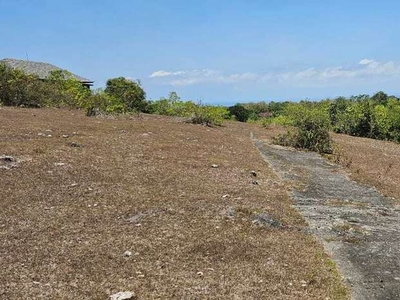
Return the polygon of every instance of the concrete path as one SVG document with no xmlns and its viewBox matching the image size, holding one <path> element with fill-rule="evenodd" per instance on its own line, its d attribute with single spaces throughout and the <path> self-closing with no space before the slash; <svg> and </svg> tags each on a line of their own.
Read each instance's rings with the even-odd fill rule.
<svg viewBox="0 0 400 300">
<path fill-rule="evenodd" d="M 318 237 L 323 243 L 327 251 L 337 263 L 341 272 L 352 291 L 352 298 L 356 300 L 391 299 L 400 299 L 400 207 L 395 205 L 393 199 L 385 198 L 373 188 L 351 181 L 346 175 L 341 168 L 328 162 L 316 153 L 297 151 L 283 147 L 268 144 L 254 139 L 255 144 L 263 155 L 265 159 L 282 179 L 293 184 L 292 197 L 297 208 L 309 223 L 310 232 Z"/>
</svg>

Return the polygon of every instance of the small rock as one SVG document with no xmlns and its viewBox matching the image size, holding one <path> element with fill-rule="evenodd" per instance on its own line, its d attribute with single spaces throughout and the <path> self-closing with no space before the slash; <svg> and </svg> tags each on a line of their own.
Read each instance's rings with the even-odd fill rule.
<svg viewBox="0 0 400 300">
<path fill-rule="evenodd" d="M 255 185 L 259 185 L 258 181 L 253 181 L 252 184 Z"/>
<path fill-rule="evenodd" d="M 225 209 L 220 212 L 220 215 L 225 216 L 223 217 L 234 218 L 236 216 L 236 212 L 235 208 L 231 207 L 229 207 Z"/>
<path fill-rule="evenodd" d="M 63 138 L 68 138 L 70 136 L 68 135 L 62 135 Z"/>
<path fill-rule="evenodd" d="M 52 135 L 50 134 L 48 135 L 46 136 L 48 137 L 52 137 Z"/>
<path fill-rule="evenodd" d="M 221 197 L 223 198 L 228 198 L 229 196 L 230 195 L 226 194 Z"/>
<path fill-rule="evenodd" d="M 254 177 L 257 177 L 257 173 L 253 170 L 251 172 L 250 170 L 250 174 Z"/>
<path fill-rule="evenodd" d="M 128 258 L 132 256 L 132 252 L 127 250 L 127 251 L 124 252 L 124 257 Z"/>
<path fill-rule="evenodd" d="M 196 273 L 198 274 L 197 275 L 201 277 L 204 276 L 204 273 L 200 271 Z"/>
<path fill-rule="evenodd" d="M 134 293 L 129 291 L 124 291 L 126 292 L 119 292 L 110 296 L 110 300 L 125 300 L 134 299 L 135 295 Z"/>
<path fill-rule="evenodd" d="M 81 145 L 75 142 L 71 142 L 70 146 L 73 147 L 77 148 L 82 147 Z"/>
<path fill-rule="evenodd" d="M 260 213 L 254 217 L 252 223 L 255 225 L 262 226 L 267 225 L 273 227 L 280 227 L 281 225 L 279 221 L 277 220 L 276 220 L 267 214 L 265 213 Z"/>
<path fill-rule="evenodd" d="M 64 166 L 67 164 L 63 163 L 59 162 L 61 163 L 54 163 L 55 166 Z"/>
<path fill-rule="evenodd" d="M 4 161 L 5 162 L 14 162 L 15 160 L 15 158 L 11 156 L 7 155 L 2 155 L 4 156 L 0 156 L 0 160 Z"/>
<path fill-rule="evenodd" d="M 211 167 L 213 168 L 217 168 L 220 167 L 216 164 L 212 164 Z"/>
<path fill-rule="evenodd" d="M 307 282 L 303 280 L 301 280 L 300 283 L 302 287 L 306 287 L 307 286 Z"/>
</svg>

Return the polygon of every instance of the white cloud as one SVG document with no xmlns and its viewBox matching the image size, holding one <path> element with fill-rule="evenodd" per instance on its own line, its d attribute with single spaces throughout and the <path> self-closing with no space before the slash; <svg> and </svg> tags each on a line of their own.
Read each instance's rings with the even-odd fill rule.
<svg viewBox="0 0 400 300">
<path fill-rule="evenodd" d="M 170 72 L 162 70 L 161 70 L 154 72 L 148 77 L 153 78 L 160 77 L 175 76 L 182 75 L 186 72 L 180 71 L 174 72 Z"/>
<path fill-rule="evenodd" d="M 148 77 L 155 79 L 158 78 L 161 82 L 177 86 L 183 86 L 200 84 L 205 83 L 234 84 L 244 82 L 260 83 L 273 82 L 277 83 L 298 84 L 322 84 L 327 85 L 340 82 L 345 82 L 349 80 L 361 80 L 376 76 L 384 77 L 385 76 L 400 76 L 400 63 L 391 61 L 387 62 L 380 62 L 370 59 L 362 59 L 359 63 L 351 68 L 337 67 L 331 67 L 319 69 L 317 68 L 308 68 L 304 70 L 287 72 L 275 72 L 258 74 L 250 72 L 226 74 L 219 71 L 208 69 L 199 70 L 177 71 L 173 72 L 161 70 L 153 73 Z"/>
<path fill-rule="evenodd" d="M 364 59 L 360 61 L 359 64 L 362 65 L 368 65 L 374 62 L 374 60 L 366 59 Z"/>
</svg>

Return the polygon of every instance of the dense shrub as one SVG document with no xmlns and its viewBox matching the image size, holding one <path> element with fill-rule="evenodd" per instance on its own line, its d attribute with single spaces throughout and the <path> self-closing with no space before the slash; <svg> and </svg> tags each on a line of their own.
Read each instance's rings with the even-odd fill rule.
<svg viewBox="0 0 400 300">
<path fill-rule="evenodd" d="M 327 132 L 329 128 L 338 133 L 342 133 L 356 136 L 395 141 L 400 142 L 400 99 L 394 96 L 389 96 L 383 92 L 379 92 L 371 97 L 365 94 L 356 96 L 352 96 L 348 98 L 340 97 L 333 100 L 325 100 L 318 102 L 303 101 L 299 103 L 286 103 L 283 107 L 278 116 L 264 121 L 264 125 L 267 126 L 274 124 L 294 126 L 295 130 L 277 138 L 277 142 L 281 144 L 291 145 L 300 148 L 315 149 L 320 152 L 325 152 L 330 150 Z"/>
<path fill-rule="evenodd" d="M 242 105 L 241 104 L 237 104 L 228 108 L 230 115 L 234 117 L 237 121 L 244 122 L 245 122 L 249 119 L 251 112 Z"/>
<path fill-rule="evenodd" d="M 106 87 L 104 91 L 108 96 L 113 98 L 118 102 L 118 106 L 124 106 L 123 110 L 130 111 L 145 111 L 147 108 L 146 94 L 141 85 L 140 81 L 135 81 L 128 79 L 124 77 L 120 77 L 116 78 L 110 79 L 106 81 Z"/>
<path fill-rule="evenodd" d="M 293 129 L 289 129 L 286 133 L 275 138 L 275 143 L 286 146 L 290 146 L 301 149 L 306 149 L 322 153 L 332 153 L 332 142 L 330 136 L 329 137 L 330 123 L 329 116 L 326 111 L 321 109 L 319 107 L 309 103 L 301 103 L 299 104 L 294 104 L 288 105 L 283 112 L 291 122 L 294 127 Z"/>
<path fill-rule="evenodd" d="M 224 120 L 228 118 L 229 112 L 225 107 L 215 106 L 211 106 L 196 104 L 193 108 L 193 112 L 187 121 L 196 124 L 202 124 L 208 126 L 216 125 L 221 126 Z"/>
<path fill-rule="evenodd" d="M 216 106 L 204 105 L 200 103 L 195 103 L 191 101 L 182 101 L 178 95 L 174 92 L 171 92 L 168 98 L 162 98 L 159 100 L 150 102 L 148 108 L 149 113 L 172 116 L 177 116 L 186 118 L 187 122 L 198 124 L 203 124 L 208 126 L 217 125 L 221 125 L 225 119 L 229 119 L 229 113 L 228 109 L 224 107 Z"/>
<path fill-rule="evenodd" d="M 56 71 L 51 73 L 48 79 L 44 80 L 40 79 L 36 76 L 27 74 L 19 70 L 12 69 L 3 64 L 0 64 L 0 103 L 7 106 L 43 107 L 81 107 L 90 95 L 90 91 L 79 82 L 68 75 L 68 72 L 62 71 Z"/>
</svg>

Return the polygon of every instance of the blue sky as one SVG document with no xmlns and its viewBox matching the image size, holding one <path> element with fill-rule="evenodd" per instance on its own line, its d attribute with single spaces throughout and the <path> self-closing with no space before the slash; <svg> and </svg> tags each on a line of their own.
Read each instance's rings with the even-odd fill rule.
<svg viewBox="0 0 400 300">
<path fill-rule="evenodd" d="M 231 104 L 238 102 L 256 101 L 314 99 L 364 93 L 373 93 L 381 89 L 390 94 L 400 95 L 400 1 L 339 0 L 329 1 L 205 0 L 201 1 L 175 0 L 90 1 L 0 0 L 0 58 L 19 58 L 52 63 L 82 76 L 95 80 L 97 87 L 102 87 L 107 79 L 120 76 L 141 80 L 149 98 L 156 99 L 174 90 L 184 99 L 201 100 L 206 103 Z"/>
</svg>

